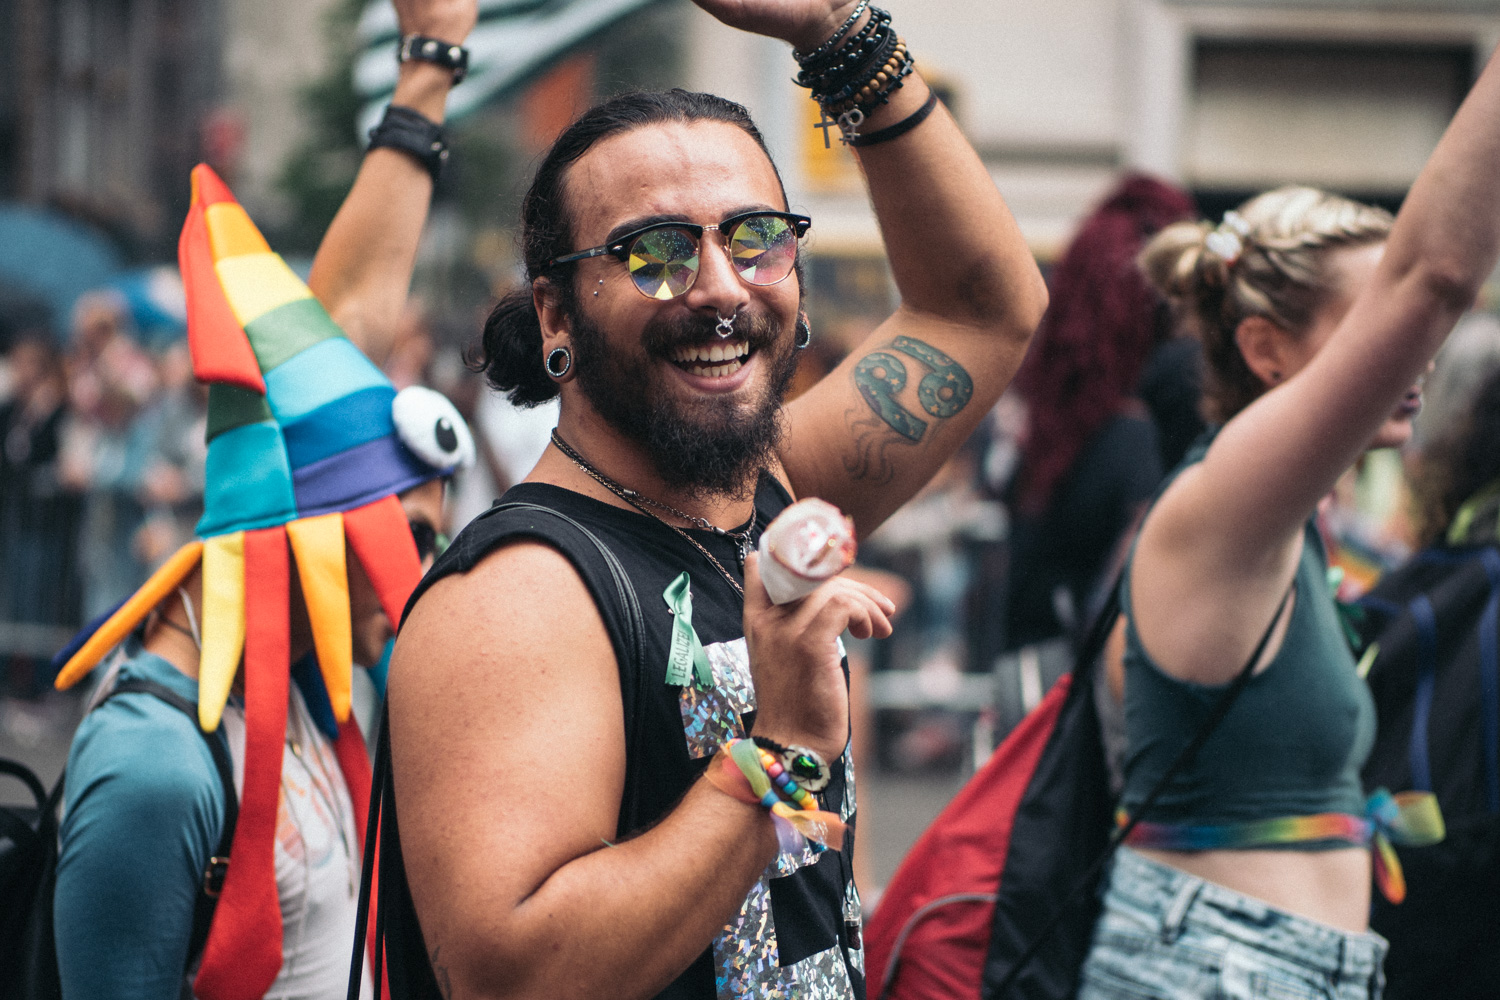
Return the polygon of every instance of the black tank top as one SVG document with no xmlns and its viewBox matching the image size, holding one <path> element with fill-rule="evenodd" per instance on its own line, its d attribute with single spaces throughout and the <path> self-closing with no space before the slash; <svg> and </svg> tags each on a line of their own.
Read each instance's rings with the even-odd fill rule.
<svg viewBox="0 0 1500 1000">
<path fill-rule="evenodd" d="M 742 624 L 743 600 L 705 557 L 672 529 L 650 517 L 547 484 L 521 483 L 462 531 L 413 593 L 407 612 L 436 580 L 471 569 L 501 544 L 522 538 L 546 542 L 569 559 L 587 586 L 611 638 L 619 667 L 626 728 L 626 780 L 617 827 L 620 837 L 650 827 L 674 807 L 725 739 L 744 736 L 753 723 L 755 703 Z M 853 766 L 847 751 L 832 767 L 833 779 L 819 797 L 823 808 L 840 813 L 851 830 L 843 851 L 783 853 L 772 862 L 711 946 L 658 997 L 662 1000 L 704 1000 L 774 996 L 835 1000 L 865 997 L 860 905 L 851 870 L 855 803 Z M 381 841 L 381 887 L 393 995 L 437 995 L 406 887 L 392 802 L 388 801 Z M 692 623 L 707 653 L 715 681 L 713 690 L 667 685 L 665 677 L 674 619 L 662 593 L 684 571 L 691 575 Z M 776 479 L 764 474 L 757 488 L 752 541 L 791 501 Z M 706 531 L 690 532 L 741 583 L 734 542 Z M 638 643 L 634 637 L 632 602 L 638 607 L 642 628 Z M 589 533 L 602 542 L 614 560 L 602 555 Z M 620 569 L 629 582 L 624 589 L 615 580 Z"/>
</svg>

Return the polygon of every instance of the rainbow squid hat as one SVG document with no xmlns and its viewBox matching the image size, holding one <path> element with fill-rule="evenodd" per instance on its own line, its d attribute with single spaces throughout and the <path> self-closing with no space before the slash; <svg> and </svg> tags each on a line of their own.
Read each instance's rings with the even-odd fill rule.
<svg viewBox="0 0 1500 1000">
<path fill-rule="evenodd" d="M 281 915 L 276 889 L 273 852 L 291 670 L 289 646 L 290 545 L 313 631 L 318 672 L 339 733 L 334 745 L 363 833 L 371 777 L 363 740 L 350 714 L 352 643 L 345 542 L 359 560 L 393 626 L 421 576 L 420 559 L 397 493 L 472 463 L 475 448 L 466 423 L 447 399 L 428 388 L 411 387 L 399 392 L 343 334 L 305 285 L 271 248 L 214 171 L 200 164 L 192 173 L 192 203 L 179 243 L 179 260 L 187 296 L 189 344 L 197 378 L 209 384 L 204 510 L 197 533 L 83 642 L 59 672 L 55 685 L 63 690 L 83 677 L 201 564 L 203 587 L 198 715 L 204 731 L 216 730 L 243 657 L 246 730 L 243 791 L 228 871 L 194 989 L 204 1000 L 256 1000 L 270 987 L 282 964 Z"/>
</svg>

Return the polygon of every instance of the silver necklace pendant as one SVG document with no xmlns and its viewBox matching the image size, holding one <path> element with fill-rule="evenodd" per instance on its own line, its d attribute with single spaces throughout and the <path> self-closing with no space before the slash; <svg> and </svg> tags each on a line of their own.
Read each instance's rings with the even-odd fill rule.
<svg viewBox="0 0 1500 1000">
<path fill-rule="evenodd" d="M 743 587 L 712 553 L 683 529 L 668 522 L 652 511 L 650 507 L 658 507 L 696 526 L 736 541 L 736 554 L 741 576 L 743 576 L 745 560 L 750 550 L 750 528 L 732 533 L 718 527 L 705 519 L 694 517 L 669 506 L 642 496 L 636 491 L 627 489 L 594 467 L 568 444 L 554 427 L 551 433 L 551 441 L 586 474 L 598 482 L 613 494 L 683 538 L 707 559 L 736 592 L 743 598 Z"/>
</svg>

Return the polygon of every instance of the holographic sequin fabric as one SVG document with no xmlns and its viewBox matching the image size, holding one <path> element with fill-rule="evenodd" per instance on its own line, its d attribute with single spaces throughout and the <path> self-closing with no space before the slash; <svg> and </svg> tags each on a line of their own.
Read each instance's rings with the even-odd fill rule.
<svg viewBox="0 0 1500 1000">
<path fill-rule="evenodd" d="M 843 756 L 845 773 L 845 780 L 843 798 L 840 807 L 840 818 L 847 823 L 854 814 L 856 809 L 855 773 L 851 743 L 846 744 Z"/>
<path fill-rule="evenodd" d="M 780 852 L 772 864 L 776 877 L 783 877 L 791 874 L 805 866 L 814 864 L 820 854 L 809 844 L 799 852 Z"/>
<path fill-rule="evenodd" d="M 749 667 L 746 640 L 741 638 L 728 642 L 715 643 L 705 647 L 715 683 L 712 690 L 703 690 L 695 684 L 684 685 L 679 696 L 681 713 L 688 750 L 692 758 L 704 758 L 711 755 L 730 738 L 742 738 L 746 735 L 741 715 L 755 709 L 755 696 Z"/>
<path fill-rule="evenodd" d="M 845 961 L 837 946 L 815 954 L 790 966 L 780 967 L 777 940 L 772 913 L 767 872 L 752 888 L 736 918 L 713 943 L 717 1000 L 853 1000 L 854 990 Z"/>
<path fill-rule="evenodd" d="M 853 1000 L 854 991 L 843 949 L 837 945 L 782 968 L 769 888 L 771 879 L 786 877 L 818 861 L 819 853 L 809 844 L 798 851 L 779 854 L 748 893 L 739 913 L 715 939 L 712 949 L 718 1000 Z M 742 716 L 756 705 L 744 638 L 705 646 L 715 683 L 714 690 L 704 690 L 692 684 L 682 687 L 679 703 L 688 751 L 693 758 L 710 757 L 727 739 L 746 736 Z M 839 806 L 846 821 L 854 812 L 853 773 L 845 753 L 846 787 Z M 852 883 L 847 888 L 842 912 L 846 924 L 852 911 L 857 924 L 859 904 Z M 847 949 L 848 961 L 863 969 L 863 949 Z"/>
<path fill-rule="evenodd" d="M 736 917 L 715 940 L 713 946 L 717 997 L 722 1000 L 760 996 L 759 985 L 777 970 L 779 957 L 772 915 L 768 880 L 763 876 L 751 889 Z"/>
<path fill-rule="evenodd" d="M 848 1000 L 853 997 L 853 985 L 839 948 L 836 946 L 811 956 L 791 966 L 775 970 L 776 974 L 764 983 L 757 997 L 776 997 L 791 1000 Z"/>
</svg>

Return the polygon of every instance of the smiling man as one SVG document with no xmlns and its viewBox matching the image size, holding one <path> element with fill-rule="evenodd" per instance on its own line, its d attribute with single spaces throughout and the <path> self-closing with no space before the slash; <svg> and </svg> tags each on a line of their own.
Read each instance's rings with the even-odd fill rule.
<svg viewBox="0 0 1500 1000">
<path fill-rule="evenodd" d="M 853 826 L 855 801 L 840 634 L 887 635 L 892 605 L 875 590 L 837 578 L 796 603 L 771 605 L 749 552 L 768 522 L 796 497 L 820 496 L 842 508 L 865 536 L 923 485 L 967 436 L 1011 379 L 1046 303 L 1043 281 L 986 169 L 916 73 L 886 14 L 848 0 L 698 0 L 726 23 L 793 43 L 803 78 L 858 152 L 903 304 L 829 377 L 789 405 L 782 398 L 809 328 L 798 254 L 811 221 L 790 211 L 778 173 L 744 108 L 719 98 L 679 91 L 621 96 L 584 114 L 545 156 L 522 208 L 528 288 L 501 301 L 486 325 L 481 362 L 492 385 L 523 405 L 562 397 L 554 442 L 530 476 L 460 536 L 420 588 L 397 642 L 390 676 L 390 738 L 400 837 L 384 840 L 381 877 L 394 993 L 459 997 L 863 997 L 860 911 L 845 840 L 825 848 L 780 829 L 747 783 L 734 779 L 763 764 L 785 795 Z"/>
</svg>

